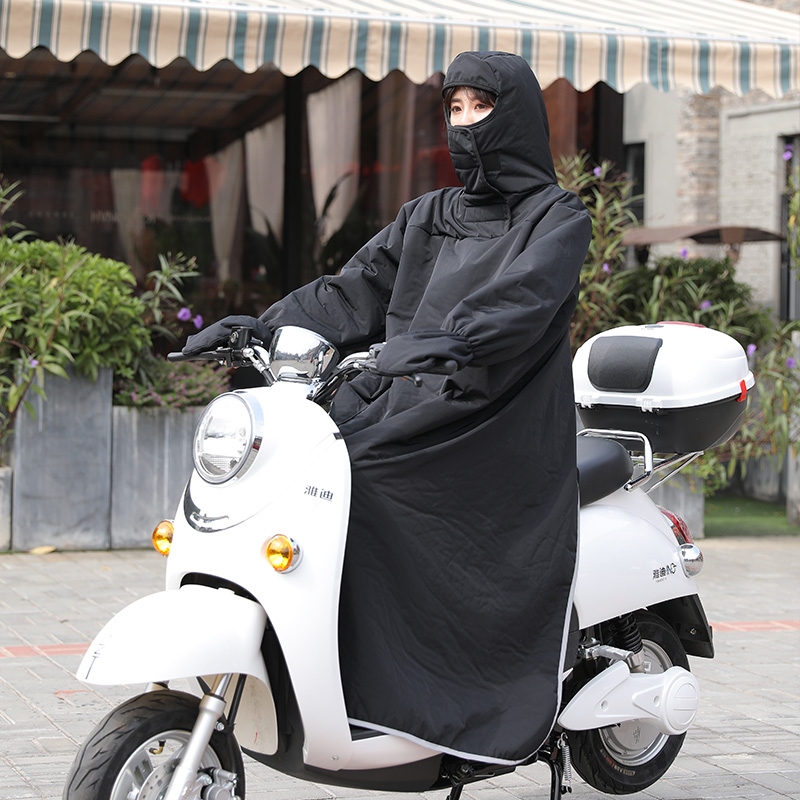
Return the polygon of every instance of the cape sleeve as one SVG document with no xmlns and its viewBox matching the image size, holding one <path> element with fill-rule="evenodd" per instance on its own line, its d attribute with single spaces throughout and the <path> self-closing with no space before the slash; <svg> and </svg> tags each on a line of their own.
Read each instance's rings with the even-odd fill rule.
<svg viewBox="0 0 800 800">
<path fill-rule="evenodd" d="M 562 307 L 577 299 L 580 273 L 591 237 L 591 219 L 578 198 L 570 198 L 554 205 L 536 225 L 528 245 L 496 278 L 464 298 L 447 316 L 441 326 L 444 330 L 464 337 L 469 343 L 473 356 L 471 363 L 477 366 L 484 366 L 514 358 L 535 344 L 545 333 Z"/>
<path fill-rule="evenodd" d="M 269 308 L 260 318 L 274 331 L 284 325 L 296 325 L 315 331 L 341 348 L 361 343 L 372 343 L 383 339 L 385 335 L 385 319 L 396 277 L 409 210 L 409 203 L 400 210 L 397 218 L 360 249 L 336 276 L 324 276 L 292 292 Z"/>
</svg>

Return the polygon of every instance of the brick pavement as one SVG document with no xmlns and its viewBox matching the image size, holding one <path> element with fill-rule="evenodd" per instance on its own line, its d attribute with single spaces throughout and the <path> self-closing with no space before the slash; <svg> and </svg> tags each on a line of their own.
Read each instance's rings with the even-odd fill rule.
<svg viewBox="0 0 800 800">
<path fill-rule="evenodd" d="M 717 655 L 713 661 L 691 658 L 703 695 L 698 722 L 688 735 L 681 755 L 662 781 L 636 797 L 649 800 L 755 800 L 800 799 L 800 581 L 800 536 L 786 537 L 712 539 L 701 542 L 707 565 L 700 579 L 701 593 L 709 619 L 715 624 Z M 88 553 L 16 554 L 0 556 L 0 798 L 60 800 L 64 779 L 78 745 L 110 708 L 136 692 L 134 687 L 89 687 L 72 677 L 83 650 L 108 617 L 135 598 L 162 588 L 163 561 L 150 550 Z M 318 786 L 288 778 L 249 761 L 247 800 L 322 800 L 333 797 L 377 797 L 372 793 Z M 473 784 L 464 791 L 466 800 L 535 800 L 548 797 L 549 773 L 545 766 L 533 765 L 492 781 Z M 573 796 L 577 800 L 603 796 L 575 778 Z M 444 800 L 445 791 L 428 796 Z"/>
</svg>

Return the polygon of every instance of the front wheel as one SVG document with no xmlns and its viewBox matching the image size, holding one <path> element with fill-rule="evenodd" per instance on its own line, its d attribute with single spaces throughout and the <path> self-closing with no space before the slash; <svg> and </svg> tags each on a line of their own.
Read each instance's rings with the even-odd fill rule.
<svg viewBox="0 0 800 800">
<path fill-rule="evenodd" d="M 630 794 L 643 790 L 661 778 L 672 764 L 682 746 L 686 734 L 666 735 L 654 726 L 642 721 L 631 721 L 603 728 L 583 731 L 571 731 L 568 735 L 573 765 L 582 778 L 595 789 L 610 794 Z M 662 673 L 674 665 L 689 669 L 688 659 L 682 644 L 672 627 L 652 612 L 639 611 L 636 616 L 643 643 L 646 672 Z"/>
<path fill-rule="evenodd" d="M 106 716 L 82 745 L 74 761 L 64 789 L 63 800 L 161 800 L 166 792 L 171 774 L 179 761 L 197 717 L 199 700 L 192 695 L 168 690 L 151 692 L 129 699 Z M 224 776 L 219 770 L 235 774 L 235 790 L 230 790 L 229 797 L 245 800 L 244 773 L 241 752 L 231 732 L 217 731 L 213 735 L 202 757 L 195 789 L 186 796 L 191 800 L 196 800 L 205 786 L 231 784 L 234 779 Z"/>
</svg>

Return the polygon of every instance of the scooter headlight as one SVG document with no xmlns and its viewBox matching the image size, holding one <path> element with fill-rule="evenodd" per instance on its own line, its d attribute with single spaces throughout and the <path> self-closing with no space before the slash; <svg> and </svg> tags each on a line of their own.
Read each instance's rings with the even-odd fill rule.
<svg viewBox="0 0 800 800">
<path fill-rule="evenodd" d="M 203 480 L 213 484 L 218 484 L 244 474 L 256 456 L 261 443 L 261 438 L 256 429 L 256 414 L 252 405 L 241 395 L 230 393 L 217 397 L 206 409 L 198 425 L 195 435 L 193 449 L 194 466 Z"/>
</svg>

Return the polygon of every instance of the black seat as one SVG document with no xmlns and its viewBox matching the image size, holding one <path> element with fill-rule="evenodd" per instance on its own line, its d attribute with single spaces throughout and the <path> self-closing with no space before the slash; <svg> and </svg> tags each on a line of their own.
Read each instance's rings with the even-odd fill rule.
<svg viewBox="0 0 800 800">
<path fill-rule="evenodd" d="M 625 485 L 632 475 L 633 467 L 630 455 L 620 443 L 613 440 L 579 435 L 577 439 L 577 458 L 579 475 L 580 505 L 584 506 L 594 502 L 610 494 Z"/>
</svg>

